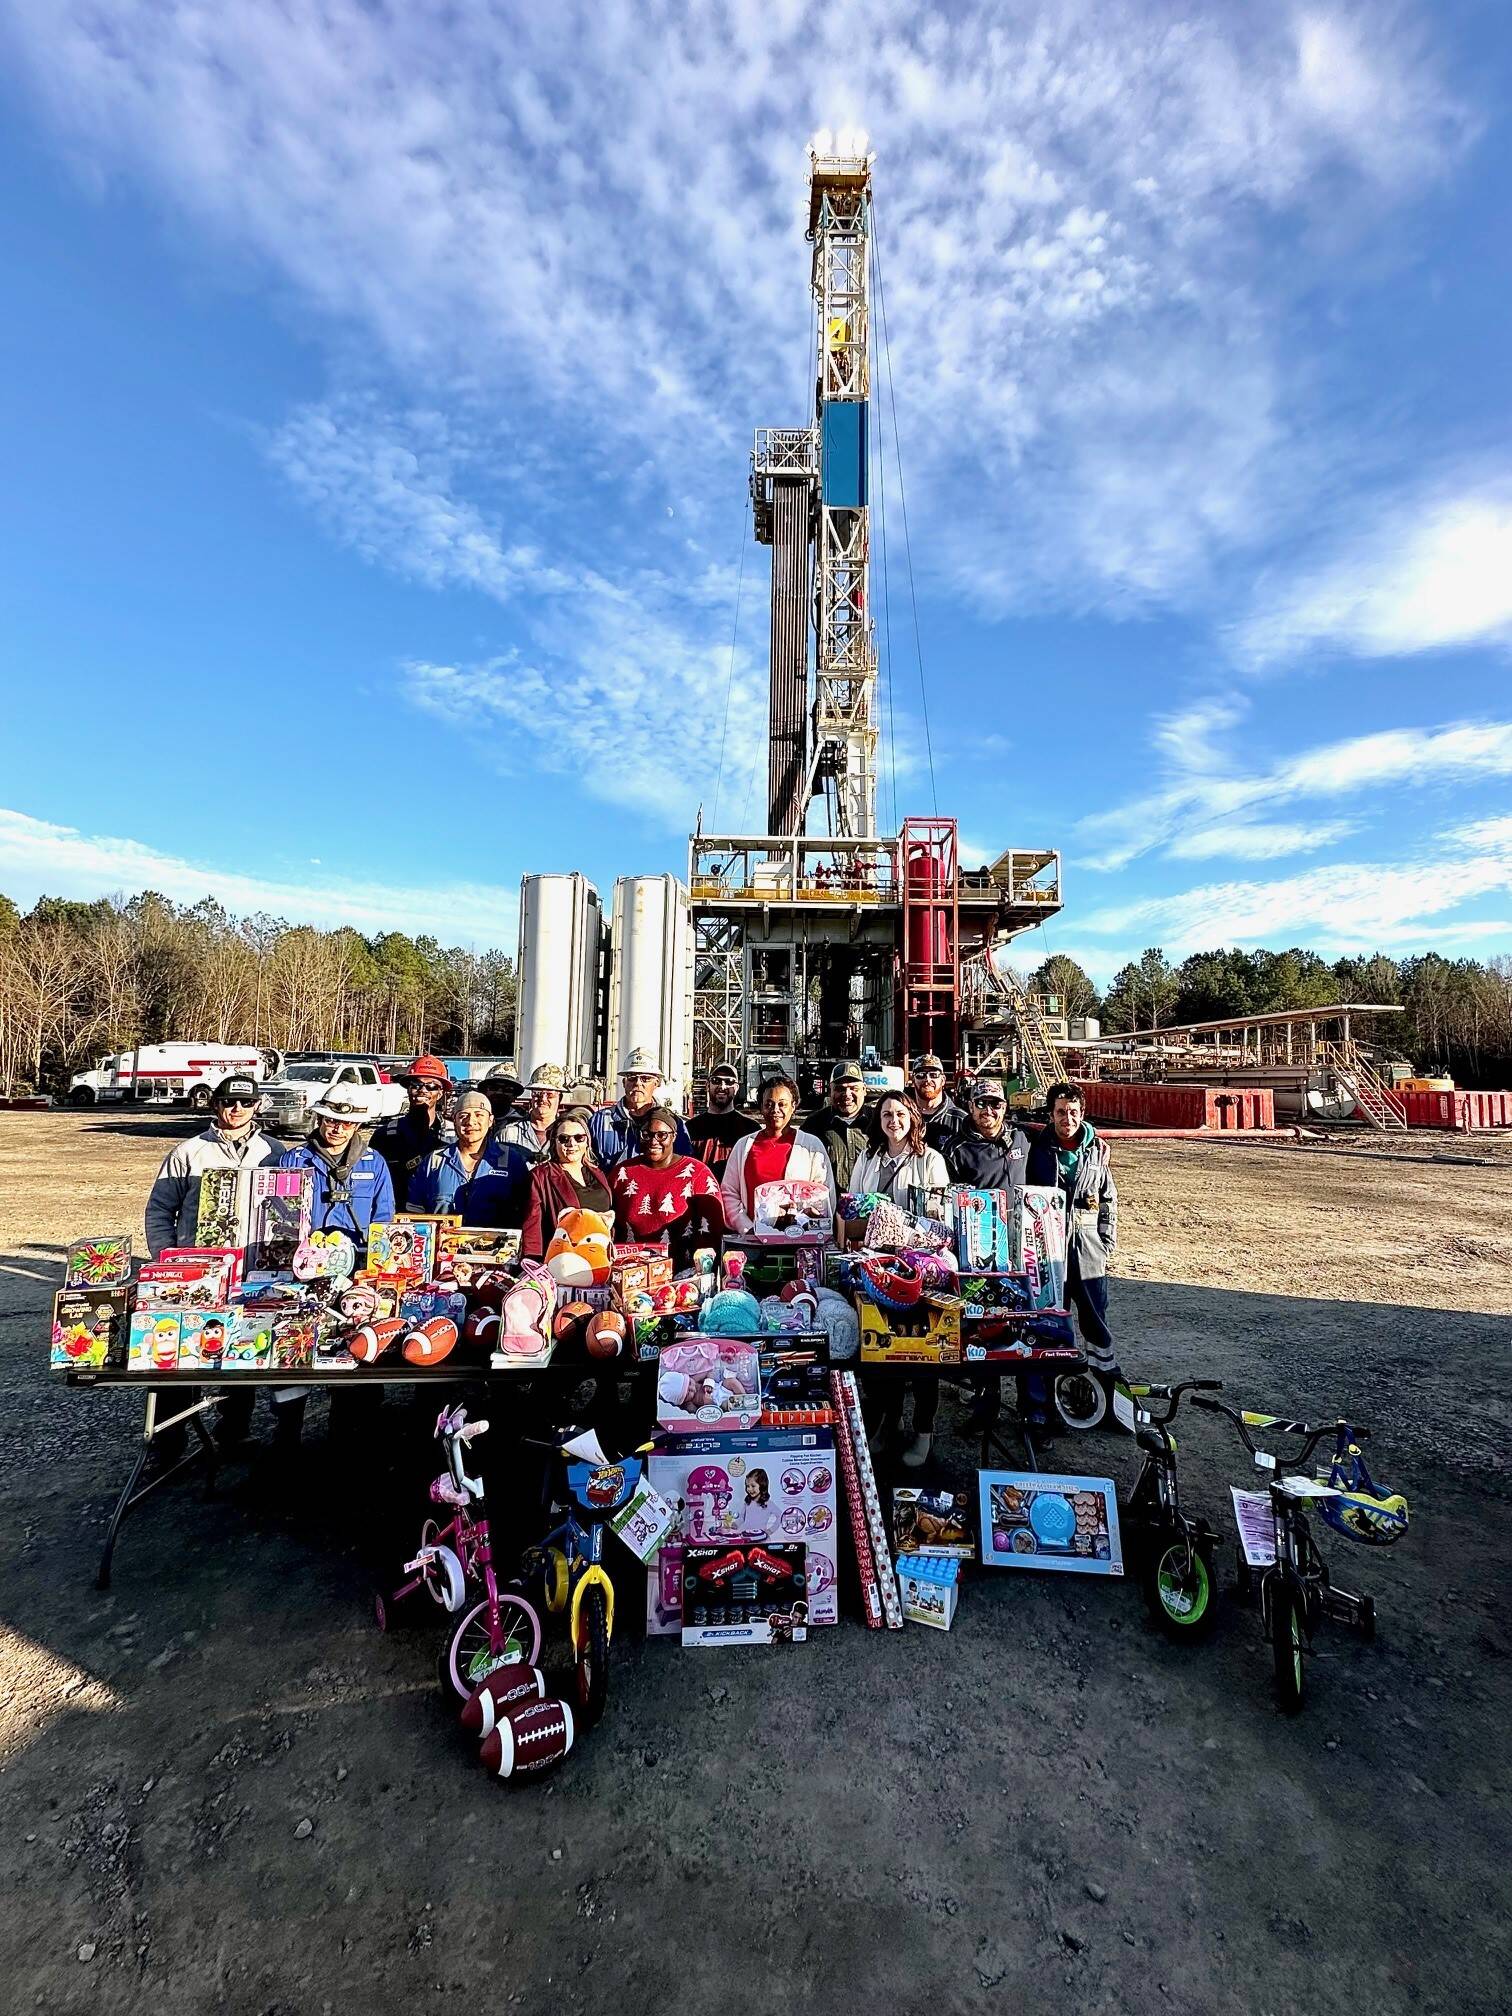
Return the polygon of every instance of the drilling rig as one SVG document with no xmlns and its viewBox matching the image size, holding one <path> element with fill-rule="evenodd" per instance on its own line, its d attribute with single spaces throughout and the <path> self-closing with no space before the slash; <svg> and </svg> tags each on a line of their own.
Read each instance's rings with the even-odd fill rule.
<svg viewBox="0 0 1512 2016">
<path fill-rule="evenodd" d="M 689 854 L 691 933 L 690 1063 L 695 1079 L 726 1058 L 743 1066 L 748 1095 L 764 1073 L 779 1068 L 810 1080 L 840 1057 L 884 1064 L 932 1049 L 953 1069 L 995 1060 L 1025 1015 L 1004 993 L 1002 946 L 1060 911 L 1060 861 L 1053 848 L 1007 848 L 980 865 L 960 861 L 956 820 L 937 816 L 905 818 L 896 836 L 877 829 L 878 665 L 870 588 L 873 338 L 872 156 L 862 135 L 819 133 L 808 149 L 808 236 L 815 317 L 814 409 L 806 427 L 757 427 L 749 475 L 755 539 L 771 549 L 768 804 L 765 833 L 691 835 Z"/>
</svg>

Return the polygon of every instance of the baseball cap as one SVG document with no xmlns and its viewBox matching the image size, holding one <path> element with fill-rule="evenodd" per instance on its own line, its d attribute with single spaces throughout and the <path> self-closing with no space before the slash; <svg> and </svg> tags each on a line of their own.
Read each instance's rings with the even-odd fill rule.
<svg viewBox="0 0 1512 2016">
<path fill-rule="evenodd" d="M 937 1053 L 929 1052 L 915 1056 L 911 1061 L 911 1071 L 916 1074 L 928 1070 L 938 1070 L 943 1072 L 944 1066 L 941 1058 Z"/>
<path fill-rule="evenodd" d="M 999 1102 L 1006 1104 L 1006 1097 L 1003 1085 L 999 1080 L 989 1077 L 982 1077 L 975 1080 L 970 1086 L 968 1096 L 970 1103 L 977 1103 L 984 1099 L 995 1099 Z"/>
<path fill-rule="evenodd" d="M 560 1092 L 564 1087 L 564 1073 L 562 1067 L 555 1064 L 548 1063 L 537 1066 L 532 1073 L 526 1090 L 552 1090 Z"/>
<path fill-rule="evenodd" d="M 711 1067 L 708 1075 L 711 1080 L 715 1078 L 726 1078 L 738 1081 L 740 1075 L 738 1068 L 734 1063 L 727 1061 L 722 1061 Z"/>
<path fill-rule="evenodd" d="M 843 1083 L 865 1084 L 865 1078 L 860 1066 L 855 1060 L 844 1060 L 833 1067 L 830 1076 L 831 1086 Z"/>
<path fill-rule="evenodd" d="M 434 1081 L 444 1085 L 449 1083 L 449 1073 L 444 1063 L 435 1055 L 427 1053 L 417 1056 L 404 1077 L 409 1081 Z"/>
<path fill-rule="evenodd" d="M 249 1102 L 255 1106 L 261 1100 L 261 1088 L 249 1076 L 233 1075 L 224 1078 L 218 1083 L 212 1096 L 212 1105 L 217 1106 L 237 1101 Z"/>
</svg>

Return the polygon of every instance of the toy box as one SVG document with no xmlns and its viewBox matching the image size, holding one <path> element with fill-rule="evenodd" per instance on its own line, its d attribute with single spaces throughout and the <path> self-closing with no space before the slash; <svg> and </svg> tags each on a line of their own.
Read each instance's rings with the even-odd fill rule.
<svg viewBox="0 0 1512 2016">
<path fill-rule="evenodd" d="M 1039 1308 L 1064 1307 L 1067 1240 L 1065 1197 L 1058 1188 L 1029 1186 L 1016 1196 L 1012 1221 L 1011 1260 L 1007 1263 L 1017 1271 L 1027 1272 L 1035 1287 L 1035 1306 Z"/>
<path fill-rule="evenodd" d="M 639 1362 L 646 1363 L 658 1359 L 663 1348 L 689 1337 L 696 1329 L 696 1316 L 690 1312 L 682 1315 L 643 1315 L 635 1317 L 631 1322 L 634 1356 Z M 589 1300 L 588 1295 L 573 1291 L 573 1299 Z"/>
<path fill-rule="evenodd" d="M 229 1372 L 265 1369 L 271 1364 L 274 1312 L 247 1305 L 233 1312 L 232 1322 L 228 1332 L 221 1370 Z"/>
<path fill-rule="evenodd" d="M 983 1564 L 1115 1576 L 1124 1574 L 1115 1487 L 1111 1479 L 1083 1476 L 981 1471 L 978 1478 L 980 1500 L 981 1556 Z"/>
<path fill-rule="evenodd" d="M 974 1506 L 970 1492 L 912 1487 L 896 1487 L 892 1494 L 892 1525 L 895 1554 L 971 1560 L 976 1557 Z"/>
<path fill-rule="evenodd" d="M 646 1636 L 677 1636 L 681 1630 L 681 1583 L 683 1548 L 681 1542 L 666 1541 L 648 1564 Z"/>
<path fill-rule="evenodd" d="M 317 1316 L 314 1311 L 288 1311 L 273 1317 L 271 1363 L 272 1369 L 305 1370 L 311 1368 L 318 1334 Z"/>
<path fill-rule="evenodd" d="M 127 1361 L 129 1369 L 140 1371 L 171 1372 L 177 1369 L 182 1315 L 179 1311 L 138 1309 L 130 1316 Z"/>
<path fill-rule="evenodd" d="M 748 1431 L 758 1423 L 760 1411 L 759 1357 L 754 1342 L 720 1337 L 695 1337 L 663 1348 L 657 1372 L 657 1421 L 661 1427 L 675 1433 L 705 1433 L 721 1427 Z"/>
<path fill-rule="evenodd" d="M 182 1312 L 178 1361 L 179 1370 L 192 1369 L 215 1373 L 221 1369 L 235 1319 L 231 1308 L 190 1310 Z"/>
<path fill-rule="evenodd" d="M 340 1230 L 313 1230 L 295 1251 L 291 1270 L 297 1281 L 308 1283 L 344 1282 L 353 1278 L 357 1265 L 356 1247 L 352 1238 Z"/>
<path fill-rule="evenodd" d="M 137 1284 L 137 1307 L 160 1309 L 204 1309 L 224 1306 L 229 1301 L 235 1285 L 235 1256 L 222 1249 L 201 1253 L 193 1249 L 176 1249 L 142 1265 Z"/>
<path fill-rule="evenodd" d="M 454 1322 L 460 1330 L 467 1317 L 467 1298 L 458 1288 L 436 1287 L 408 1288 L 400 1297 L 398 1313 L 405 1321 L 416 1327 L 423 1323 L 439 1317 Z"/>
<path fill-rule="evenodd" d="M 53 1369 L 97 1369 L 126 1362 L 131 1298 L 129 1288 L 120 1286 L 85 1289 L 62 1288 L 55 1294 L 50 1361 Z"/>
<path fill-rule="evenodd" d="M 247 1171 L 227 1168 L 207 1171 L 201 1176 L 194 1244 L 200 1248 L 244 1248 L 246 1241 Z"/>
<path fill-rule="evenodd" d="M 309 1233 L 314 1174 L 308 1170 L 261 1168 L 251 1172 L 248 1208 L 247 1279 L 253 1280 L 269 1278 L 290 1272 L 295 1251 Z"/>
<path fill-rule="evenodd" d="M 437 1279 L 453 1281 L 464 1289 L 483 1284 L 518 1261 L 522 1234 L 518 1229 L 470 1227 L 459 1223 L 444 1223 L 439 1226 L 435 1267 Z"/>
<path fill-rule="evenodd" d="M 816 1626 L 837 1622 L 839 1541 L 837 1470 L 833 1431 L 829 1428 L 777 1429 L 661 1438 L 648 1459 L 648 1474 L 655 1489 L 675 1507 L 678 1515 L 662 1554 L 680 1542 L 719 1543 L 754 1539 L 804 1542 L 808 1548 L 809 1618 Z M 679 1626 L 676 1570 L 670 1564 L 663 1574 L 652 1573 L 657 1586 L 648 1610 L 648 1630 L 654 1634 L 675 1632 Z M 650 1622 L 659 1608 L 664 1614 L 661 1623 Z"/>
<path fill-rule="evenodd" d="M 964 1319 L 983 1312 L 1026 1311 L 1035 1307 L 1035 1291 L 1028 1275 L 1021 1272 L 980 1270 L 963 1271 L 957 1276 L 957 1292 L 962 1302 Z"/>
<path fill-rule="evenodd" d="M 803 1542 L 757 1542 L 711 1545 L 685 1544 L 682 1550 L 682 1642 L 685 1646 L 759 1644 L 804 1641 L 808 1632 L 808 1583 Z"/>
<path fill-rule="evenodd" d="M 758 1242 L 798 1239 L 827 1239 L 833 1232 L 833 1209 L 827 1184 L 813 1180 L 793 1179 L 756 1185 L 753 1196 L 752 1237 Z"/>
<path fill-rule="evenodd" d="M 957 1559 L 926 1556 L 910 1556 L 899 1562 L 896 1570 L 900 1602 L 905 1619 L 932 1628 L 949 1631 L 957 1608 L 960 1563 Z"/>
<path fill-rule="evenodd" d="M 1047 1308 L 1029 1311 L 963 1312 L 962 1328 L 963 1356 L 966 1363 L 1021 1367 L 1027 1364 L 1050 1364 L 1068 1370 L 1084 1363 L 1068 1311 Z"/>
<path fill-rule="evenodd" d="M 671 1287 L 674 1270 L 671 1255 L 659 1250 L 639 1247 L 632 1250 L 617 1247 L 612 1265 L 610 1306 L 628 1317 L 643 1315 L 673 1313 L 656 1307 L 656 1292 Z"/>
<path fill-rule="evenodd" d="M 438 1228 L 434 1218 L 396 1218 L 389 1222 L 371 1224 L 368 1237 L 366 1271 L 403 1280 L 408 1283 L 420 1283 L 432 1278 L 436 1267 Z"/>
<path fill-rule="evenodd" d="M 216 1290 L 220 1301 L 228 1300 L 240 1281 L 243 1251 L 235 1246 L 197 1247 L 165 1249 L 153 1266 L 172 1264 L 199 1267 L 203 1284 Z"/>
<path fill-rule="evenodd" d="M 963 1270 L 1005 1272 L 1017 1264 L 1013 1257 L 1013 1215 L 1010 1194 L 1004 1190 L 957 1187 L 949 1192 L 949 1220 L 958 1259 Z"/>
<path fill-rule="evenodd" d="M 67 1250 L 65 1288 L 115 1288 L 128 1284 L 131 1276 L 132 1239 L 130 1234 L 100 1236 L 72 1241 Z"/>
<path fill-rule="evenodd" d="M 895 1312 L 884 1312 L 862 1297 L 858 1307 L 860 1322 L 860 1362 L 864 1364 L 959 1364 L 962 1357 L 961 1307 L 954 1299 L 921 1306 L 920 1314 L 905 1316 Z"/>
<path fill-rule="evenodd" d="M 741 1286 L 758 1298 L 778 1293 L 793 1280 L 822 1280 L 826 1264 L 826 1240 L 818 1236 L 796 1236 L 776 1243 L 727 1234 L 722 1242 L 721 1263 L 724 1285 Z"/>
</svg>

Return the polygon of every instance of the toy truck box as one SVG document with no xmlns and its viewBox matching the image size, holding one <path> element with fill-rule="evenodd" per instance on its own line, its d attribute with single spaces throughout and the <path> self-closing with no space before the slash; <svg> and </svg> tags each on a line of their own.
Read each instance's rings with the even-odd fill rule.
<svg viewBox="0 0 1512 2016">
<path fill-rule="evenodd" d="M 959 1364 L 962 1359 L 962 1331 L 960 1302 L 953 1300 L 921 1305 L 919 1313 L 907 1315 L 883 1311 L 862 1298 L 859 1305 L 861 1364 Z"/>
</svg>

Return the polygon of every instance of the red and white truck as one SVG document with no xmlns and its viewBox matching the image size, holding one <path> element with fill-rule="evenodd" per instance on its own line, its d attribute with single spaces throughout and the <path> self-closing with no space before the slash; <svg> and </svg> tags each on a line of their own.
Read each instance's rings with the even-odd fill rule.
<svg viewBox="0 0 1512 2016">
<path fill-rule="evenodd" d="M 68 1095 L 71 1105 L 132 1101 L 159 1104 L 186 1104 L 195 1112 L 207 1111 L 216 1086 L 228 1075 L 243 1074 L 260 1083 L 277 1074 L 283 1060 L 280 1052 L 247 1044 L 230 1045 L 206 1041 L 142 1045 L 99 1059 L 92 1069 L 72 1075 Z"/>
</svg>

